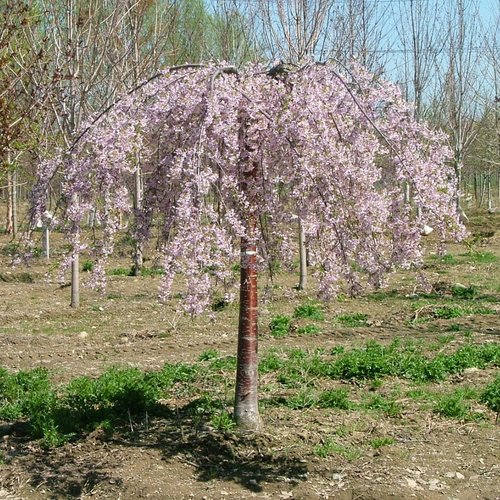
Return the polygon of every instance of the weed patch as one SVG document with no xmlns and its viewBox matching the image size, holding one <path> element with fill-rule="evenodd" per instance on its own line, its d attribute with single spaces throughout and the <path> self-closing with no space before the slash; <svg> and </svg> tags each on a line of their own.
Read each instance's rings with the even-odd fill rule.
<svg viewBox="0 0 500 500">
<path fill-rule="evenodd" d="M 289 333 L 291 325 L 291 318 L 287 316 L 283 315 L 279 315 L 272 318 L 269 325 L 270 331 L 272 336 L 276 338 L 284 337 Z"/>
<path fill-rule="evenodd" d="M 315 455 L 321 458 L 326 458 L 332 455 L 339 455 L 350 461 L 354 461 L 362 456 L 362 451 L 354 447 L 350 446 L 341 445 L 334 441 L 327 441 L 322 444 L 315 447 L 314 450 Z"/>
<path fill-rule="evenodd" d="M 392 399 L 388 399 L 380 395 L 373 395 L 364 401 L 361 406 L 365 409 L 380 411 L 386 415 L 390 417 L 397 417 L 401 415 L 402 410 L 398 403 Z"/>
<path fill-rule="evenodd" d="M 468 260 L 474 263 L 479 264 L 489 264 L 497 262 L 497 258 L 495 254 L 491 252 L 479 252 L 473 251 L 465 255 Z"/>
<path fill-rule="evenodd" d="M 335 319 L 337 323 L 344 327 L 363 327 L 368 326 L 367 322 L 368 318 L 368 315 L 363 313 L 351 313 L 347 314 L 336 315 Z"/>
<path fill-rule="evenodd" d="M 458 389 L 449 394 L 445 394 L 439 397 L 434 407 L 434 412 L 447 418 L 457 419 L 463 421 L 472 421 L 482 419 L 482 414 L 471 412 L 471 401 L 477 397 L 477 392 L 469 388 L 462 389 Z"/>
<path fill-rule="evenodd" d="M 320 305 L 313 303 L 308 303 L 306 304 L 302 304 L 295 308 L 294 313 L 294 317 L 299 318 L 309 319 L 319 321 L 324 321 L 324 314 L 322 309 Z"/>
<path fill-rule="evenodd" d="M 393 438 L 389 437 L 379 437 L 381 438 L 376 438 L 372 439 L 369 443 L 371 447 L 375 449 L 379 449 L 385 446 L 391 445 L 394 444 L 395 440 Z"/>
<path fill-rule="evenodd" d="M 312 335 L 321 333 L 321 332 L 320 328 L 316 325 L 312 324 L 309 324 L 304 326 L 297 329 L 297 333 L 300 335 Z"/>
<path fill-rule="evenodd" d="M 500 375 L 499 373 L 492 382 L 486 386 L 485 390 L 481 393 L 480 397 L 480 401 L 490 408 L 492 410 L 497 413 L 497 421 L 500 410 Z"/>
<path fill-rule="evenodd" d="M 426 305 L 416 306 L 412 321 L 414 324 L 423 323 L 437 319 L 453 319 L 471 315 L 485 315 L 496 314 L 496 311 L 492 308 L 481 305 L 472 304 L 468 305 L 446 304 L 424 304 Z"/>
</svg>

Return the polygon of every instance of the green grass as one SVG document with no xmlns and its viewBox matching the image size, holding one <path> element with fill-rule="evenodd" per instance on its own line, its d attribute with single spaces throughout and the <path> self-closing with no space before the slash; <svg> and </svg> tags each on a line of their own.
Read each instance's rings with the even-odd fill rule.
<svg viewBox="0 0 500 500">
<path fill-rule="evenodd" d="M 233 394 L 236 357 L 222 355 L 216 349 L 206 349 L 195 364 L 167 364 L 159 371 L 143 371 L 136 368 L 111 367 L 96 378 L 78 377 L 62 387 L 54 385 L 47 370 L 37 369 L 15 373 L 0 369 L 0 421 L 27 421 L 30 438 L 39 439 L 43 446 L 52 447 L 83 436 L 97 428 L 112 432 L 133 422 L 170 411 L 166 401 L 186 401 L 183 412 L 193 417 L 193 426 L 205 421 L 219 431 L 230 431 L 234 426 L 229 408 L 228 394 Z M 357 348 L 316 349 L 310 352 L 303 349 L 271 350 L 262 357 L 258 372 L 267 379 L 263 406 L 280 406 L 292 411 L 297 410 L 375 412 L 387 418 L 401 417 L 405 412 L 403 390 L 386 393 L 386 377 L 414 380 L 418 383 L 435 384 L 470 367 L 482 368 L 500 366 L 500 344 L 490 343 L 479 345 L 468 344 L 452 350 L 447 337 L 442 340 L 449 351 L 429 356 L 427 344 L 397 341 L 385 346 L 374 341 Z M 447 393 L 420 384 L 404 394 L 425 411 L 431 410 L 444 418 L 472 421 L 484 418 L 485 413 L 474 412 L 474 406 L 483 404 L 498 413 L 500 403 L 500 375 L 482 389 L 460 388 Z M 359 380 L 352 393 L 345 387 L 331 388 L 332 380 Z"/>
<path fill-rule="evenodd" d="M 363 313 L 348 313 L 335 316 L 335 321 L 339 324 L 344 327 L 363 327 L 368 326 L 367 321 L 368 319 L 368 315 Z"/>
<path fill-rule="evenodd" d="M 320 328 L 316 325 L 312 324 L 308 324 L 306 325 L 297 329 L 297 333 L 300 335 L 312 335 L 321 333 L 321 332 Z"/>
<path fill-rule="evenodd" d="M 82 265 L 82 271 L 85 272 L 91 272 L 93 269 L 93 261 L 89 259 L 85 259 Z"/>
<path fill-rule="evenodd" d="M 429 258 L 432 260 L 437 261 L 442 264 L 447 265 L 454 265 L 458 264 L 458 259 L 457 261 L 456 257 L 451 254 L 446 254 L 444 255 L 433 255 Z"/>
<path fill-rule="evenodd" d="M 321 458 L 326 458 L 332 455 L 339 455 L 350 461 L 356 460 L 362 456 L 362 452 L 357 448 L 350 446 L 342 445 L 334 441 L 329 440 L 324 443 L 315 447 L 314 448 L 314 454 Z"/>
<path fill-rule="evenodd" d="M 269 324 L 270 332 L 273 337 L 278 338 L 286 336 L 290 330 L 292 321 L 291 318 L 285 315 L 280 315 L 272 318 Z"/>
<path fill-rule="evenodd" d="M 484 368 L 488 366 L 500 366 L 500 344 L 494 343 L 479 345 L 465 345 L 450 353 L 439 353 L 433 357 L 426 356 L 422 349 L 414 345 L 400 346 L 397 341 L 387 346 L 374 342 L 368 342 L 365 347 L 348 350 L 332 349 L 329 356 L 318 352 L 309 353 L 301 350 L 295 350 L 280 354 L 276 352 L 264 357 L 261 370 L 278 372 L 278 380 L 285 385 L 293 381 L 295 385 L 307 382 L 310 378 L 319 377 L 342 380 L 375 380 L 389 375 L 421 382 L 432 382 L 444 380 L 450 375 L 461 372 L 465 369 L 473 367 Z"/>
<path fill-rule="evenodd" d="M 481 252 L 473 251 L 464 255 L 467 259 L 467 260 L 477 264 L 489 264 L 497 262 L 498 258 L 494 253 L 490 252 Z"/>
<path fill-rule="evenodd" d="M 402 409 L 398 403 L 394 399 L 389 399 L 381 395 L 376 394 L 374 395 L 368 396 L 362 404 L 361 407 L 368 410 L 374 410 L 379 411 L 383 413 L 389 417 L 397 417 L 401 415 Z"/>
<path fill-rule="evenodd" d="M 480 396 L 480 401 L 490 408 L 492 410 L 497 413 L 497 419 L 500 412 L 500 372 L 493 381 L 489 384 L 486 387 Z"/>
<path fill-rule="evenodd" d="M 472 400 L 477 399 L 477 391 L 467 387 L 454 390 L 452 393 L 441 395 L 438 399 L 434 406 L 434 412 L 444 417 L 465 421 L 472 421 L 482 419 L 483 415 L 479 413 L 472 413 L 471 408 Z"/>
<path fill-rule="evenodd" d="M 439 319 L 444 319 L 444 320 L 460 318 L 465 316 L 478 315 L 491 315 L 496 314 L 496 310 L 480 304 L 471 303 L 467 304 L 439 304 L 419 301 L 414 307 L 415 312 L 412 321 L 414 324 L 427 322 Z"/>
<path fill-rule="evenodd" d="M 455 284 L 452 286 L 451 291 L 452 296 L 457 299 L 471 300 L 477 297 L 479 292 L 477 287 L 473 285 L 470 285 L 466 287 Z"/>
<path fill-rule="evenodd" d="M 35 439 L 41 439 L 41 443 L 47 447 L 57 446 L 75 437 L 100 427 L 110 429 L 127 421 L 133 416 L 148 414 L 155 415 L 163 408 L 157 403 L 176 382 L 188 383 L 193 380 L 197 368 L 181 364 L 167 365 L 162 370 L 155 372 L 144 372 L 135 368 L 110 368 L 97 378 L 78 377 L 62 388 L 56 388 L 52 383 L 46 370 L 38 369 L 10 374 L 5 370 L 0 370 L 0 420 L 11 421 L 21 419 L 28 419 L 30 434 Z"/>
<path fill-rule="evenodd" d="M 297 306 L 294 311 L 294 318 L 301 318 L 319 321 L 324 321 L 324 314 L 322 309 L 319 304 L 311 303 L 308 303 Z"/>
<path fill-rule="evenodd" d="M 107 270 L 107 274 L 111 276 L 133 276 L 133 269 L 131 268 L 126 268 L 120 267 L 118 268 L 114 268 Z"/>
<path fill-rule="evenodd" d="M 398 297 L 398 292 L 395 288 L 391 290 L 387 291 L 379 291 L 372 293 L 366 297 L 369 299 L 375 301 L 385 301 L 385 300 Z"/>
<path fill-rule="evenodd" d="M 371 447 L 375 449 L 379 449 L 385 446 L 391 445 L 394 444 L 395 440 L 391 437 L 381 437 L 377 438 L 371 439 L 369 443 Z"/>
<path fill-rule="evenodd" d="M 321 393 L 318 399 L 318 406 L 321 408 L 334 408 L 338 409 L 347 410 L 353 407 L 353 403 L 349 399 L 349 392 L 345 389 L 331 389 L 333 390 L 328 390 Z"/>
</svg>

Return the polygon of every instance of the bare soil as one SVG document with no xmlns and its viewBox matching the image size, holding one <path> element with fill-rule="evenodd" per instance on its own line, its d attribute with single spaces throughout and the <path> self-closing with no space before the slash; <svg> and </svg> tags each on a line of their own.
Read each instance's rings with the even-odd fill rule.
<svg viewBox="0 0 500 500">
<path fill-rule="evenodd" d="M 194 426 L 183 415 L 181 402 L 171 402 L 171 417 L 135 421 L 110 435 L 99 431 L 56 449 L 44 450 L 37 442 L 28 440 L 22 424 L 1 423 L 0 499 L 82 498 L 151 499 L 297 498 L 374 499 L 500 499 L 500 427 L 491 411 L 481 422 L 462 422 L 446 419 L 416 407 L 404 395 L 410 383 L 397 379 L 384 381 L 383 391 L 399 391 L 405 411 L 396 418 L 369 412 L 265 407 L 262 413 L 266 430 L 256 437 Z M 49 368 L 55 381 L 62 384 L 79 375 L 96 376 L 111 365 L 135 366 L 150 370 L 160 368 L 166 362 L 196 362 L 207 348 L 234 355 L 236 351 L 237 305 L 231 305 L 212 316 L 191 319 L 176 313 L 176 301 L 162 306 L 156 301 L 157 277 L 111 276 L 106 295 L 82 289 L 82 307 L 73 311 L 69 306 L 69 287 L 45 280 L 47 265 L 41 257 L 29 268 L 12 268 L 6 250 L 0 257 L 0 366 L 13 371 L 41 366 Z M 278 340 L 269 334 L 268 321 L 277 314 L 292 314 L 295 307 L 314 296 L 314 291 L 294 291 L 295 275 L 283 273 L 276 278 L 271 297 L 260 306 L 261 354 L 274 347 L 300 347 L 306 349 L 361 346 L 367 339 L 387 343 L 397 337 L 419 339 L 429 343 L 437 342 L 452 322 L 460 325 L 463 331 L 472 331 L 474 343 L 499 342 L 500 330 L 498 315 L 477 315 L 412 324 L 415 309 L 406 296 L 417 290 L 413 275 L 397 273 L 388 287 L 397 291 L 395 298 L 374 301 L 369 293 L 356 299 L 345 299 L 327 304 L 321 334 L 305 336 L 294 333 Z M 449 246 L 451 255 L 462 255 L 454 265 L 447 266 L 431 258 L 425 272 L 432 284 L 475 284 L 484 293 L 500 296 L 500 215 L 478 214 L 469 228 L 478 235 L 474 249 L 496 255 L 494 262 L 482 263 L 466 258 L 467 248 L 462 244 Z M 493 369 L 470 370 L 443 383 L 439 387 L 483 386 L 496 374 Z M 333 320 L 335 314 L 360 311 L 369 314 L 369 326 L 356 328 L 340 327 Z M 333 436 L 345 446 L 346 453 L 336 453 L 322 458 L 313 450 Z M 389 437 L 395 442 L 377 449 L 367 444 L 376 437 Z M 131 261 L 125 253 L 109 265 L 128 267 Z M 468 340 L 458 331 L 449 345 L 457 347 Z M 9 237 L 1 235 L 0 250 L 10 243 Z"/>
</svg>

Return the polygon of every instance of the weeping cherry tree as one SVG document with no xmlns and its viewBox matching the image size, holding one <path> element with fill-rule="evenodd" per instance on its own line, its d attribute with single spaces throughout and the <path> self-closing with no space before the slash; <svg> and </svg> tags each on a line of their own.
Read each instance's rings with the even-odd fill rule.
<svg viewBox="0 0 500 500">
<path fill-rule="evenodd" d="M 355 66 L 341 74 L 333 65 L 308 64 L 292 73 L 250 65 L 238 71 L 235 67 L 191 65 L 167 69 L 117 102 L 113 107 L 83 126 L 73 148 L 40 165 L 32 210 L 33 221 L 46 210 L 47 185 L 58 170 L 62 178 L 62 223 L 73 247 L 66 264 L 85 248 L 78 231 L 87 210 L 97 210 L 103 227 L 92 247 L 96 257 L 91 283 L 99 288 L 105 287 L 105 261 L 112 253 L 120 215 L 131 210 L 129 191 L 139 157 L 145 180 L 143 208 L 138 219 L 136 238 L 147 243 L 152 227 L 159 231 L 164 272 L 159 293 L 161 300 L 168 299 L 173 282 L 184 284 L 181 305 L 188 314 L 199 314 L 209 307 L 214 286 L 233 287 L 231 266 L 240 261 L 238 359 L 234 417 L 241 428 L 251 431 L 260 430 L 257 387 L 257 275 L 278 252 L 283 262 L 293 262 L 299 220 L 308 239 L 311 265 L 317 276 L 320 296 L 333 297 L 340 291 L 356 295 L 364 285 L 382 286 L 386 276 L 397 267 L 418 266 L 422 260 L 422 226 L 433 226 L 440 242 L 463 235 L 454 204 L 456 184 L 452 168 L 445 162 L 451 155 L 444 135 L 415 120 L 413 110 L 402 98 L 399 88 Z M 405 202 L 404 187 L 408 183 L 415 194 L 413 206 Z"/>
</svg>

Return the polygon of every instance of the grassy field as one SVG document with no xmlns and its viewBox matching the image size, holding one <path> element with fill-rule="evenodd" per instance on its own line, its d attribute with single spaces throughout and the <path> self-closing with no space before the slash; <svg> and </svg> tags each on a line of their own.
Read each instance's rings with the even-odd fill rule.
<svg viewBox="0 0 500 500">
<path fill-rule="evenodd" d="M 470 220 L 471 237 L 463 244 L 450 244 L 445 258 L 428 252 L 424 273 L 432 288 L 423 292 L 412 273 L 396 273 L 384 290 L 368 290 L 359 298 L 342 297 L 327 304 L 317 301 L 313 283 L 305 292 L 294 289 L 297 273 L 278 273 L 273 282 L 261 278 L 260 339 L 260 402 L 265 431 L 254 437 L 237 435 L 231 417 L 235 370 L 237 305 L 214 300 L 212 313 L 192 320 L 178 312 L 176 299 L 163 306 L 156 301 L 159 273 L 151 259 L 143 276 L 129 277 L 130 249 L 124 237 L 108 270 L 109 284 L 104 296 L 84 288 L 80 310 L 69 309 L 69 288 L 45 277 L 51 265 L 39 256 L 30 268 L 11 268 L 9 264 L 13 246 L 7 236 L 0 236 L 0 423 L 3 439 L 0 450 L 0 498 L 380 498 L 499 498 L 500 330 L 500 215 L 477 213 Z M 55 254 L 64 246 L 61 236 L 54 234 Z M 83 274 L 91 265 L 82 259 Z"/>
</svg>

